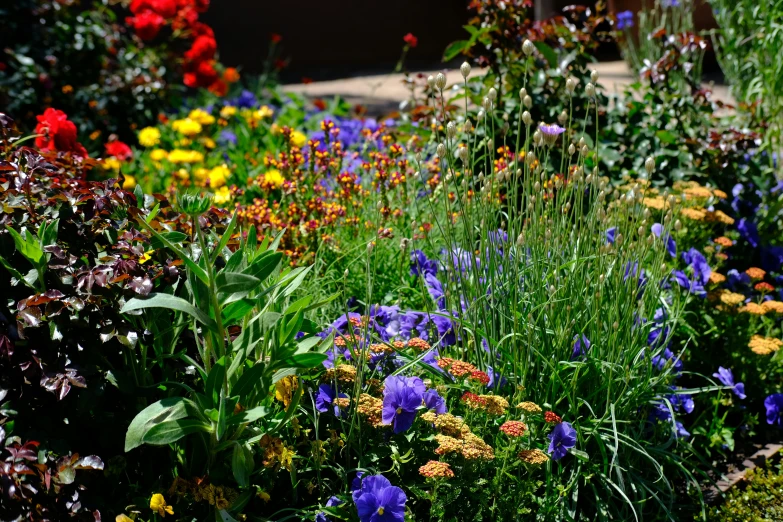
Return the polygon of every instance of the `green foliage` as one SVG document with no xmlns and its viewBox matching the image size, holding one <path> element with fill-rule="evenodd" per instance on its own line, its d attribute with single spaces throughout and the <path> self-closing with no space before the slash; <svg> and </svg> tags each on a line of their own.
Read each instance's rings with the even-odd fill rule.
<svg viewBox="0 0 783 522">
<path fill-rule="evenodd" d="M 708 520 L 716 522 L 771 522 L 783 519 L 783 469 L 777 465 L 777 469 L 770 467 L 756 469 L 748 471 L 743 482 L 730 489 L 726 498 L 719 506 L 710 509 Z"/>
</svg>

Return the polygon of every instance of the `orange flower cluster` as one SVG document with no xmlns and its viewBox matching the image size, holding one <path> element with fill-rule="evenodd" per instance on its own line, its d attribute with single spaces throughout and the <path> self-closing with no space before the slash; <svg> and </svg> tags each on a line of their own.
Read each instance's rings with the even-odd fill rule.
<svg viewBox="0 0 783 522">
<path fill-rule="evenodd" d="M 527 425 L 520 421 L 509 420 L 505 422 L 501 425 L 499 429 L 504 433 L 510 437 L 522 437 L 527 429 Z"/>
<path fill-rule="evenodd" d="M 437 364 L 441 368 L 448 371 L 452 375 L 457 378 L 472 374 L 475 372 L 479 371 L 475 366 L 469 363 L 445 357 L 438 360 Z"/>
<path fill-rule="evenodd" d="M 451 469 L 449 464 L 444 462 L 430 460 L 427 464 L 419 468 L 420 475 L 429 478 L 454 478 L 454 473 Z"/>
</svg>

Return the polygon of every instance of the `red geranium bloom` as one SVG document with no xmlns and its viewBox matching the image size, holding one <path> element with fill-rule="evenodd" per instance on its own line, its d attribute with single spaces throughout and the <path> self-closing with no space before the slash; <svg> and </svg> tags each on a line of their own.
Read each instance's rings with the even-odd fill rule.
<svg viewBox="0 0 783 522">
<path fill-rule="evenodd" d="M 223 80 L 228 83 L 235 83 L 240 80 L 240 75 L 237 69 L 233 67 L 229 67 L 224 70 L 223 76 Z"/>
<path fill-rule="evenodd" d="M 153 40 L 158 34 L 161 28 L 165 26 L 165 19 L 158 14 L 151 11 L 146 11 L 133 17 L 127 18 L 126 21 L 129 25 L 133 27 L 135 32 L 138 37 L 145 41 Z"/>
<path fill-rule="evenodd" d="M 278 42 L 282 41 L 282 37 L 281 35 L 276 33 L 272 33 L 270 37 L 271 42 L 275 44 L 280 43 Z"/>
<path fill-rule="evenodd" d="M 189 28 L 193 31 L 193 27 L 199 25 L 209 27 L 204 24 L 198 22 L 198 14 L 191 6 L 187 6 L 179 11 L 176 18 L 172 22 L 172 28 L 176 30 L 185 30 Z M 193 33 L 194 37 L 201 35 L 199 34 Z"/>
<path fill-rule="evenodd" d="M 197 12 L 199 13 L 203 13 L 208 10 L 210 2 L 210 0 L 192 0 L 192 4 Z"/>
<path fill-rule="evenodd" d="M 217 96 L 222 97 L 226 95 L 228 91 L 228 85 L 225 81 L 217 80 L 209 86 L 208 90 Z"/>
<path fill-rule="evenodd" d="M 214 32 L 210 26 L 204 23 L 200 22 L 195 22 L 190 25 L 190 29 L 194 37 L 205 36 L 210 38 L 215 39 Z"/>
<path fill-rule="evenodd" d="M 418 42 L 418 38 L 411 33 L 407 33 L 403 38 L 404 42 L 409 46 L 412 48 L 416 47 Z"/>
<path fill-rule="evenodd" d="M 150 10 L 154 10 L 154 6 L 155 0 L 132 0 L 129 7 L 130 11 L 135 15 L 139 14 L 142 12 Z"/>
<path fill-rule="evenodd" d="M 108 156 L 112 156 L 122 161 L 126 161 L 132 158 L 133 154 L 132 149 L 126 144 L 118 140 L 116 140 L 105 144 L 105 151 Z"/>
<path fill-rule="evenodd" d="M 36 147 L 45 152 L 55 151 L 70 152 L 83 157 L 87 157 L 87 153 L 82 145 L 77 142 L 77 130 L 75 124 L 69 120 L 66 114 L 62 111 L 52 108 L 47 108 L 43 114 L 37 116 L 38 123 L 35 129 L 35 133 L 43 135 L 36 138 L 35 143 Z"/>
<path fill-rule="evenodd" d="M 190 61 L 199 62 L 213 58 L 217 48 L 215 39 L 208 36 L 199 36 L 194 41 L 190 49 L 185 54 L 185 58 Z"/>
</svg>

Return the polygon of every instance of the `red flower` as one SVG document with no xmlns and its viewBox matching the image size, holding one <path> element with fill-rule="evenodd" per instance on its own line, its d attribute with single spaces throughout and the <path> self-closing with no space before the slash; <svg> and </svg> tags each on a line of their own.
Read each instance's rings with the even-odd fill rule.
<svg viewBox="0 0 783 522">
<path fill-rule="evenodd" d="M 276 33 L 272 33 L 270 36 L 270 39 L 273 44 L 276 44 L 282 41 L 282 37 L 281 35 Z"/>
<path fill-rule="evenodd" d="M 87 153 L 83 146 L 77 142 L 77 129 L 74 123 L 70 121 L 64 112 L 53 108 L 47 108 L 43 114 L 37 116 L 38 123 L 35 129 L 35 133 L 43 135 L 36 138 L 35 145 L 42 151 L 47 152 L 52 151 L 71 152 L 79 156 L 86 157 Z"/>
<path fill-rule="evenodd" d="M 192 4 L 195 9 L 198 13 L 203 13 L 207 11 L 209 7 L 210 1 L 211 0 L 192 0 Z"/>
<path fill-rule="evenodd" d="M 544 418 L 545 422 L 550 423 L 561 423 L 562 419 L 558 415 L 551 411 L 546 411 L 544 414 Z"/>
<path fill-rule="evenodd" d="M 172 28 L 175 30 L 185 30 L 190 28 L 194 37 L 199 36 L 201 33 L 196 34 L 192 29 L 196 26 L 204 26 L 208 28 L 205 24 L 198 22 L 198 14 L 191 6 L 187 6 L 178 12 L 177 16 L 172 23 Z"/>
<path fill-rule="evenodd" d="M 205 36 L 210 38 L 215 39 L 214 32 L 211 27 L 204 23 L 200 22 L 196 22 L 189 25 L 191 32 L 194 37 Z"/>
<path fill-rule="evenodd" d="M 225 81 L 221 80 L 217 80 L 211 84 L 208 88 L 208 90 L 217 96 L 221 97 L 225 96 L 228 92 L 228 85 Z"/>
<path fill-rule="evenodd" d="M 411 33 L 407 33 L 403 38 L 404 42 L 411 48 L 415 48 L 417 46 L 418 42 L 418 38 Z"/>
<path fill-rule="evenodd" d="M 229 67 L 224 70 L 223 76 L 223 80 L 228 83 L 235 83 L 240 80 L 240 75 L 237 69 L 233 67 Z"/>
<path fill-rule="evenodd" d="M 484 385 L 488 385 L 491 379 L 488 374 L 479 370 L 471 372 L 469 379 L 475 381 L 476 381 Z"/>
<path fill-rule="evenodd" d="M 313 105 L 319 110 L 322 111 L 326 109 L 326 104 L 324 100 L 319 98 L 318 98 L 313 101 Z"/>
<path fill-rule="evenodd" d="M 154 6 L 155 0 L 132 0 L 129 7 L 130 11 L 135 15 L 137 15 L 145 11 L 154 10 Z"/>
<path fill-rule="evenodd" d="M 158 34 L 161 28 L 165 26 L 165 19 L 158 14 L 151 11 L 146 11 L 134 17 L 127 18 L 126 21 L 134 30 L 137 36 L 143 40 L 148 41 L 154 39 Z"/>
<path fill-rule="evenodd" d="M 116 140 L 105 144 L 105 151 L 108 156 L 112 156 L 122 161 L 126 161 L 132 158 L 133 153 L 130 147 L 126 144 L 120 141 Z"/>
<path fill-rule="evenodd" d="M 213 58 L 217 48 L 215 39 L 208 36 L 199 36 L 194 41 L 190 49 L 185 54 L 186 59 L 193 62 L 199 62 Z"/>
<path fill-rule="evenodd" d="M 766 293 L 774 291 L 774 287 L 770 284 L 766 282 L 758 282 L 754 287 L 756 290 L 761 292 Z"/>
</svg>

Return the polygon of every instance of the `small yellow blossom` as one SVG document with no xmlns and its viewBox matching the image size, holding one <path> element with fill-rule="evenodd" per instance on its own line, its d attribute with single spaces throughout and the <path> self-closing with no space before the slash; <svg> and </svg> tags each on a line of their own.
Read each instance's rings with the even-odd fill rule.
<svg viewBox="0 0 783 522">
<path fill-rule="evenodd" d="M 110 170 L 119 171 L 121 166 L 121 162 L 116 158 L 112 156 L 104 159 L 102 165 L 105 170 Z"/>
<path fill-rule="evenodd" d="M 203 137 L 203 138 L 199 140 L 206 148 L 211 149 L 215 149 L 216 145 L 215 141 L 211 138 L 207 137 Z"/>
<path fill-rule="evenodd" d="M 209 182 L 209 186 L 214 189 L 218 188 L 226 184 L 227 179 L 231 176 L 231 171 L 225 164 L 215 167 L 210 170 L 208 176 Z"/>
<path fill-rule="evenodd" d="M 235 106 L 227 105 L 222 108 L 220 112 L 220 116 L 225 119 L 228 119 L 233 116 L 237 113 L 237 109 Z"/>
<path fill-rule="evenodd" d="M 125 178 L 123 183 L 122 188 L 126 190 L 131 190 L 135 188 L 137 184 L 135 177 L 131 175 L 125 175 Z"/>
<path fill-rule="evenodd" d="M 173 172 L 174 176 L 175 176 L 183 180 L 187 180 L 190 176 L 186 168 L 181 168 L 178 170 Z M 206 170 L 204 169 L 197 169 L 200 170 Z"/>
<path fill-rule="evenodd" d="M 151 259 L 151 254 L 154 253 L 154 250 L 150 250 L 145 252 L 142 256 L 140 256 L 139 261 L 140 265 L 145 263 Z"/>
<path fill-rule="evenodd" d="M 755 353 L 761 355 L 767 355 L 771 353 L 776 352 L 783 346 L 783 341 L 779 340 L 781 339 L 764 337 L 759 335 L 753 335 L 747 346 Z"/>
<path fill-rule="evenodd" d="M 293 131 L 291 135 L 291 144 L 296 147 L 301 148 L 306 143 L 307 139 L 305 135 L 299 131 Z"/>
<path fill-rule="evenodd" d="M 157 493 L 152 496 L 150 503 L 150 507 L 153 511 L 158 513 L 162 518 L 167 514 L 174 515 L 173 507 L 167 504 L 162 494 Z"/>
<path fill-rule="evenodd" d="M 150 154 L 150 158 L 154 161 L 161 161 L 168 158 L 169 155 L 167 151 L 162 149 L 154 149 Z"/>
<path fill-rule="evenodd" d="M 265 503 L 267 503 L 271 500 L 271 496 L 267 492 L 262 490 L 258 492 L 257 496 Z"/>
<path fill-rule="evenodd" d="M 270 108 L 268 106 L 264 105 L 257 110 L 252 113 L 252 117 L 257 121 L 270 118 L 274 116 L 274 111 Z"/>
<path fill-rule="evenodd" d="M 168 155 L 168 160 L 173 163 L 177 164 L 182 163 L 198 163 L 203 162 L 204 158 L 203 154 L 200 152 L 192 150 L 174 149 Z"/>
<path fill-rule="evenodd" d="M 120 514 L 115 517 L 115 522 L 133 522 L 133 520 L 124 514 Z"/>
<path fill-rule="evenodd" d="M 138 136 L 138 140 L 141 145 L 145 147 L 153 147 L 157 146 L 160 142 L 161 134 L 159 129 L 154 127 L 146 127 L 140 131 Z"/>
<path fill-rule="evenodd" d="M 285 180 L 281 173 L 276 169 L 272 169 L 267 172 L 264 177 L 265 182 L 270 185 L 274 186 L 276 188 L 280 188 L 283 184 Z"/>
<path fill-rule="evenodd" d="M 783 302 L 771 300 L 770 301 L 766 301 L 761 304 L 767 312 L 773 312 L 777 314 L 783 315 Z"/>
<path fill-rule="evenodd" d="M 214 195 L 213 202 L 217 205 L 222 205 L 231 201 L 231 192 L 227 186 L 222 186 L 216 191 Z"/>
<path fill-rule="evenodd" d="M 184 136 L 194 136 L 202 132 L 202 125 L 198 121 L 188 118 L 185 119 L 175 120 L 172 123 L 172 128 Z"/>
<path fill-rule="evenodd" d="M 215 122 L 215 118 L 211 115 L 205 111 L 201 109 L 194 109 L 189 113 L 188 118 L 192 120 L 197 122 L 202 125 L 210 125 Z"/>
<path fill-rule="evenodd" d="M 281 379 L 275 383 L 275 398 L 283 403 L 286 408 L 291 404 L 294 394 L 298 387 L 298 380 L 296 376 L 288 376 Z"/>
</svg>

